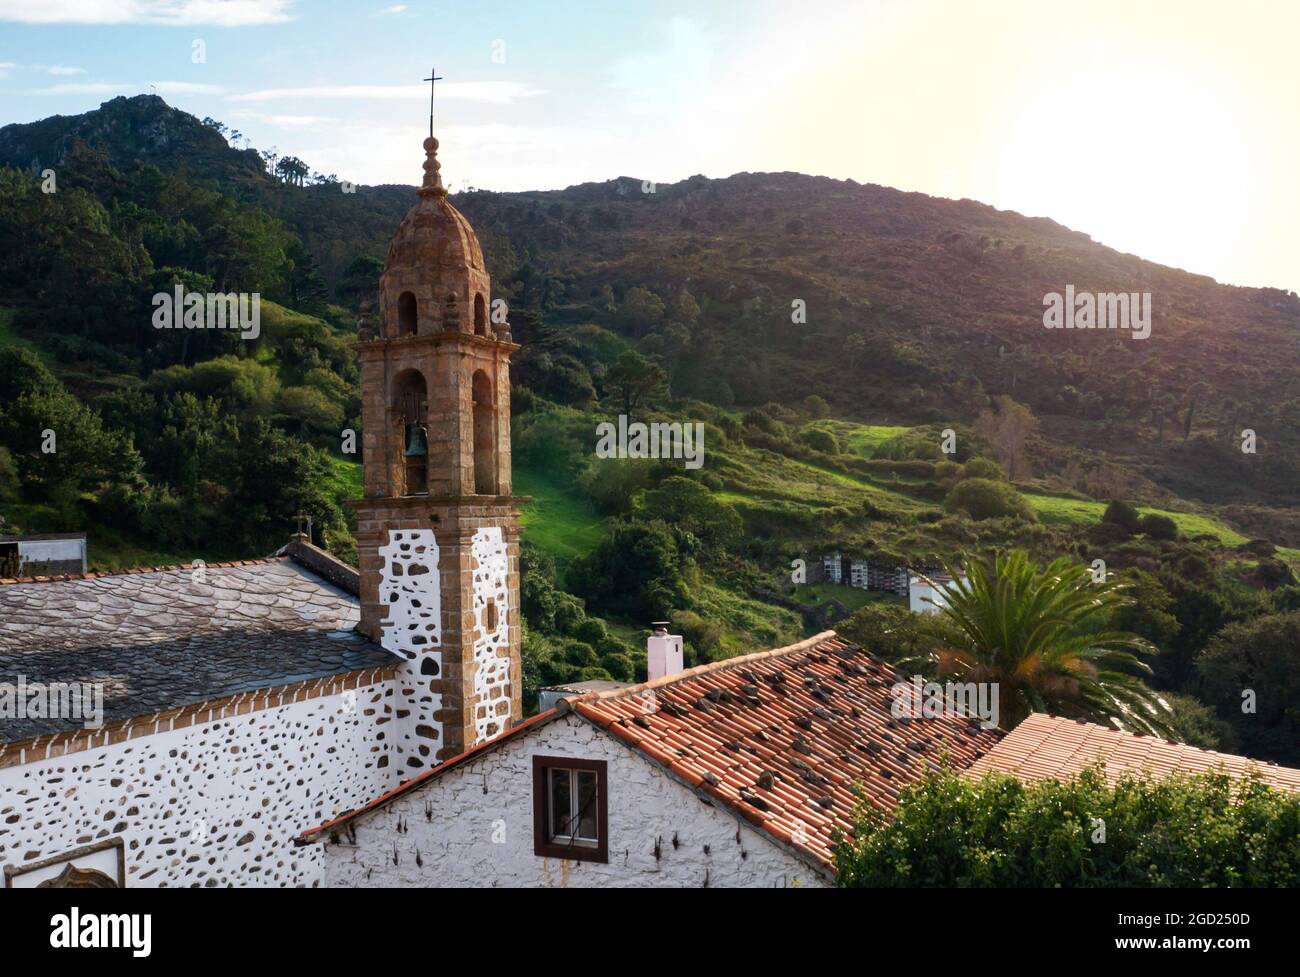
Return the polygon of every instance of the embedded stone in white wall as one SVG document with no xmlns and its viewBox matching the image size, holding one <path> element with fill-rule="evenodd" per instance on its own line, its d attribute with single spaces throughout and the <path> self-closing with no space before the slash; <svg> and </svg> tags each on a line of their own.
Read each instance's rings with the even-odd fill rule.
<svg viewBox="0 0 1300 977">
<path fill-rule="evenodd" d="M 21 865 L 114 837 L 123 839 L 128 887 L 315 886 L 323 880 L 323 856 L 292 844 L 297 834 L 366 802 L 391 785 L 382 761 L 384 749 L 373 734 L 393 712 L 390 688 L 377 684 L 340 694 L 262 710 L 0 770 L 0 865 Z"/>
<path fill-rule="evenodd" d="M 441 645 L 440 588 L 438 568 L 439 551 L 433 530 L 393 530 L 388 533 L 388 542 L 377 551 L 384 560 L 380 586 L 380 601 L 388 608 L 381 643 L 385 648 L 411 660 Z"/>
<path fill-rule="evenodd" d="M 389 530 L 387 542 L 377 550 L 384 561 L 381 577 L 379 599 L 388 610 L 382 633 L 382 646 L 409 660 L 398 676 L 398 689 L 403 702 L 390 744 L 402 765 L 410 772 L 434 766 L 443 740 L 443 728 L 436 716 L 442 707 L 442 695 L 432 689 L 442 674 L 439 550 L 433 530 L 425 529 Z"/>
<path fill-rule="evenodd" d="M 475 669 L 474 690 L 475 743 L 488 739 L 508 727 L 511 715 L 509 635 L 508 625 L 509 595 L 507 582 L 508 560 L 502 529 L 497 526 L 478 529 L 472 540 L 474 613 L 476 628 L 473 647 Z"/>
</svg>

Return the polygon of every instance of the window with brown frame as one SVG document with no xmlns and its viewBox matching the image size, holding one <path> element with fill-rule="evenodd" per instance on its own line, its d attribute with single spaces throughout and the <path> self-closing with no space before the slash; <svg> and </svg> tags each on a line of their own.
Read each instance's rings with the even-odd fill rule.
<svg viewBox="0 0 1300 977">
<path fill-rule="evenodd" d="M 608 830 L 607 763 L 603 761 L 556 757 L 533 756 L 533 794 L 535 853 L 540 856 L 602 862 L 608 862 Z"/>
</svg>

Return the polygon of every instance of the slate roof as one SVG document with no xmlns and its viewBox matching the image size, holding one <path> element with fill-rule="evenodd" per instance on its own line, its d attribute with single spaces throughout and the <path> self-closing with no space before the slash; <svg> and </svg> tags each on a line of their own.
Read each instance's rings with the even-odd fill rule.
<svg viewBox="0 0 1300 977">
<path fill-rule="evenodd" d="M 917 781 L 926 770 L 944 763 L 961 771 L 994 746 L 1005 733 L 962 718 L 893 718 L 891 688 L 901 677 L 863 649 L 828 631 L 796 645 L 705 665 L 621 691 L 580 697 L 561 703 L 606 730 L 761 829 L 825 865 L 831 864 L 834 830 L 851 835 L 853 807 L 860 792 L 881 810 L 892 811 L 903 788 Z"/>
<path fill-rule="evenodd" d="M 357 599 L 282 556 L 265 560 L 207 566 L 203 583 L 194 581 L 191 569 L 179 567 L 0 584 L 0 682 L 85 682 L 104 682 L 104 720 L 109 722 L 258 689 L 394 663 L 395 657 L 354 630 L 360 614 Z M 0 719 L 0 743 L 83 728 L 79 719 Z"/>
<path fill-rule="evenodd" d="M 967 770 L 971 777 L 995 770 L 1028 780 L 1052 778 L 1065 779 L 1098 762 L 1103 762 L 1105 775 L 1113 784 L 1123 772 L 1148 772 L 1155 778 L 1178 772 L 1191 775 L 1222 770 L 1236 780 L 1256 771 L 1267 784 L 1280 789 L 1300 791 L 1300 770 L 1235 755 L 1225 754 L 1167 741 L 1151 736 L 1142 736 L 1078 720 L 1033 713 Z"/>
</svg>

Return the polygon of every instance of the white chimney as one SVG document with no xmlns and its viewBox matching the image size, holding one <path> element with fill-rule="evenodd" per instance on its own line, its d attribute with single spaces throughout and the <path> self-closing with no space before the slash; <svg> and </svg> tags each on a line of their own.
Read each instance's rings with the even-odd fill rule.
<svg viewBox="0 0 1300 977">
<path fill-rule="evenodd" d="M 653 632 L 647 641 L 647 676 L 650 681 L 683 671 L 683 640 L 681 636 L 667 634 L 668 622 L 653 622 Z"/>
</svg>

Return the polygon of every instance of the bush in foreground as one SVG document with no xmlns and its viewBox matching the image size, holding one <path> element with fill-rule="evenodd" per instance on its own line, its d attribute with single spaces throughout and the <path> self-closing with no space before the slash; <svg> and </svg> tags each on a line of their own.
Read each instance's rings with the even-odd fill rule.
<svg viewBox="0 0 1300 977">
<path fill-rule="evenodd" d="M 933 773 L 904 791 L 892 818 L 864 804 L 857 813 L 856 839 L 840 843 L 834 855 L 841 887 L 1293 887 L 1300 884 L 1300 795 L 1273 790 L 1256 779 L 1234 783 L 1225 775 L 1177 776 L 1156 780 L 1126 774 L 1112 787 L 1095 767 L 1067 781 L 1024 782 L 1001 774 L 974 781 L 949 772 Z"/>
</svg>

